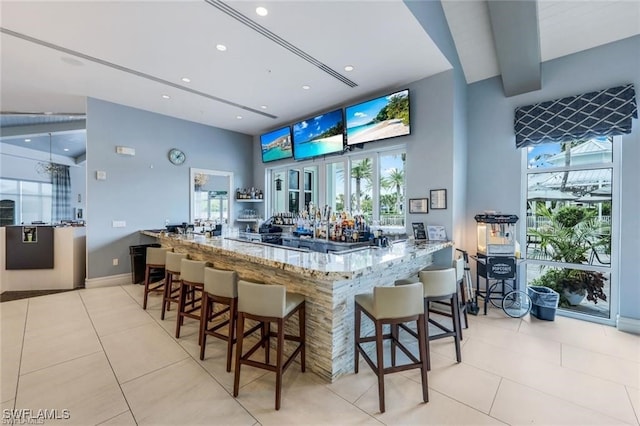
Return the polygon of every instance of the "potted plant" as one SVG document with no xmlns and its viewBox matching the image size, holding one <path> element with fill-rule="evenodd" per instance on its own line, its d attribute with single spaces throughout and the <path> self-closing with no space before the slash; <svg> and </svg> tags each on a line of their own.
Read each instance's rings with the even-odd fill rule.
<svg viewBox="0 0 640 426">
<path fill-rule="evenodd" d="M 553 212 L 543 205 L 538 207 L 536 212 L 539 217 L 545 218 L 547 223 L 537 229 L 530 229 L 529 233 L 537 237 L 540 243 L 533 254 L 535 258 L 550 260 L 566 263 L 583 264 L 588 262 L 588 256 L 592 250 L 602 247 L 606 250 L 610 250 L 610 225 L 602 224 L 597 218 L 594 210 L 571 206 L 563 207 Z M 560 293 L 560 306 L 578 305 L 585 297 L 590 301 L 597 304 L 598 300 L 607 301 L 604 291 L 606 279 L 602 273 L 577 269 L 562 268 L 548 270 L 538 278 L 532 281 L 532 285 L 539 285 L 551 288 Z"/>
</svg>

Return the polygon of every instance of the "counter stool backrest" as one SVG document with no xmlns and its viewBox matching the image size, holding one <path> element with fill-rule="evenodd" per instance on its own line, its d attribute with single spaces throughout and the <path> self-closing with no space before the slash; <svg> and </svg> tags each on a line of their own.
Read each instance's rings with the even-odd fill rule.
<svg viewBox="0 0 640 426">
<path fill-rule="evenodd" d="M 187 259 L 187 254 L 171 252 L 166 252 L 166 262 L 165 266 L 168 271 L 175 272 L 180 272 L 181 268 L 181 263 L 182 259 Z"/>
<path fill-rule="evenodd" d="M 374 312 L 370 313 L 377 319 L 387 319 L 409 317 L 416 315 L 420 315 L 424 313 L 423 293 L 423 286 L 420 282 L 394 287 L 375 287 L 373 291 L 373 306 Z"/>
<path fill-rule="evenodd" d="M 445 268 L 447 269 L 427 270 L 423 270 L 419 272 L 419 276 L 424 288 L 424 297 L 436 297 L 449 295 L 457 293 L 456 269 L 452 268 Z"/>
<path fill-rule="evenodd" d="M 464 260 L 463 258 L 459 258 L 454 260 L 453 261 L 453 267 L 455 268 L 456 272 L 456 282 L 460 282 L 463 279 L 465 270 L 464 271 L 465 265 Z"/>
<path fill-rule="evenodd" d="M 238 280 L 238 311 L 252 314 L 258 316 L 283 318 L 287 315 L 286 296 L 286 288 L 281 285 L 269 285 L 252 283 L 244 280 Z"/>
<path fill-rule="evenodd" d="M 238 297 L 237 282 L 237 273 L 234 271 L 228 271 L 207 267 L 204 272 L 204 289 L 207 293 L 218 296 L 232 298 Z"/>
<path fill-rule="evenodd" d="M 173 250 L 169 248 L 155 247 L 146 247 L 146 265 L 165 265 L 166 259 L 166 253 Z"/>
<path fill-rule="evenodd" d="M 204 283 L 204 271 L 206 266 L 208 266 L 208 262 L 204 261 L 190 260 L 186 259 L 182 259 L 181 263 L 180 276 L 181 280 L 188 282 L 197 283 Z"/>
</svg>

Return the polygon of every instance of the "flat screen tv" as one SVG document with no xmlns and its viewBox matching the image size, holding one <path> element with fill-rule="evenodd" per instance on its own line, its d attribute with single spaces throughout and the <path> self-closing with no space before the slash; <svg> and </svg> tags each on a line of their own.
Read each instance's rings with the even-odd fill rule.
<svg viewBox="0 0 640 426">
<path fill-rule="evenodd" d="M 351 106 L 345 109 L 347 133 L 346 139 L 347 145 L 353 145 L 410 134 L 409 90 L 407 89 Z"/>
<path fill-rule="evenodd" d="M 344 122 L 342 108 L 293 124 L 293 145 L 294 159 L 301 160 L 333 153 L 342 152 L 344 147 Z"/>
<path fill-rule="evenodd" d="M 262 160 L 264 163 L 283 159 L 292 158 L 293 156 L 291 137 L 291 128 L 288 126 L 263 134 L 260 138 L 261 142 Z"/>
</svg>

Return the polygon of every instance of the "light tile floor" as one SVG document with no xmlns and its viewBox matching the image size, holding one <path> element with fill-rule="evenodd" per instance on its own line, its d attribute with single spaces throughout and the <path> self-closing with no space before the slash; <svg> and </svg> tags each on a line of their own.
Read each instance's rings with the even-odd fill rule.
<svg viewBox="0 0 640 426">
<path fill-rule="evenodd" d="M 1 380 L 0 407 L 3 411 L 2 424 L 9 424 L 9 409 L 46 409 L 69 410 L 70 419 L 48 420 L 44 424 L 113 425 L 144 425 L 239 424 L 244 425 L 379 424 L 477 425 L 481 424 L 594 425 L 640 425 L 640 336 L 618 332 L 614 328 L 558 317 L 552 323 L 527 317 L 521 320 L 509 318 L 492 308 L 488 316 L 470 316 L 470 328 L 463 331 L 462 363 L 456 364 L 452 339 L 437 340 L 431 343 L 432 369 L 429 373 L 430 403 L 422 404 L 419 371 L 413 370 L 386 376 L 386 413 L 380 414 L 375 376 L 363 362 L 358 375 L 350 374 L 329 385 L 311 372 L 301 373 L 295 364 L 284 374 L 282 410 L 274 411 L 274 374 L 243 367 L 239 398 L 232 398 L 233 374 L 225 372 L 225 342 L 209 337 L 205 361 L 198 360 L 197 323 L 187 320 L 180 339 L 174 339 L 175 309 L 160 321 L 160 296 L 151 296 L 148 311 L 141 310 L 142 288 L 139 284 L 71 292 L 1 303 Z"/>
</svg>

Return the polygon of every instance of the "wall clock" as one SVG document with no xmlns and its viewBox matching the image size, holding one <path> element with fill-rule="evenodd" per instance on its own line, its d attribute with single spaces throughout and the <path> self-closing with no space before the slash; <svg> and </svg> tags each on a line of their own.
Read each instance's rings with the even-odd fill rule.
<svg viewBox="0 0 640 426">
<path fill-rule="evenodd" d="M 186 159 L 186 157 L 183 151 L 179 149 L 174 148 L 169 151 L 168 155 L 169 161 L 175 165 L 179 165 L 183 164 Z"/>
</svg>

